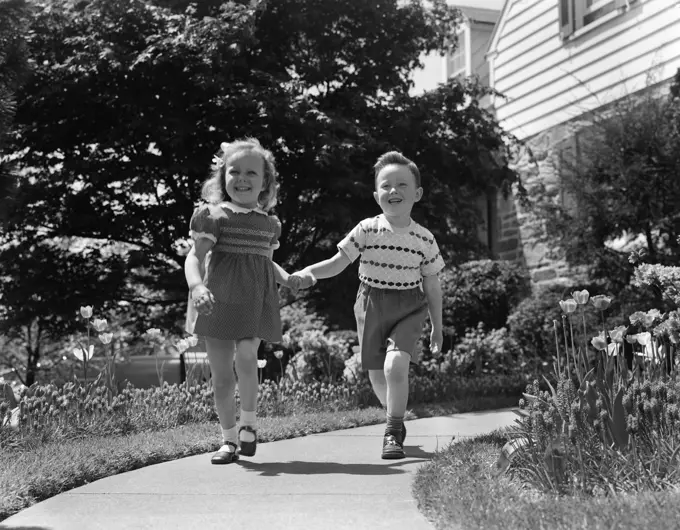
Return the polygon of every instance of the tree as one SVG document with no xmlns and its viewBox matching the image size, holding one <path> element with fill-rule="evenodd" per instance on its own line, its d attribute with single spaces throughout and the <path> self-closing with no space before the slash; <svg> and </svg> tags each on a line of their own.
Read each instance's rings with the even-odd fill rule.
<svg viewBox="0 0 680 530">
<path fill-rule="evenodd" d="M 423 96 L 411 96 L 409 75 L 422 53 L 448 47 L 459 15 L 441 0 L 426 10 L 420 2 L 348 0 L 301 0 L 207 4 L 200 9 L 172 0 L 167 8 L 137 0 L 95 0 L 76 4 L 57 0 L 39 2 L 28 42 L 37 68 L 20 94 L 14 145 L 24 170 L 7 237 L 41 244 L 51 238 L 76 238 L 109 248 L 127 263 L 124 273 L 107 262 L 91 262 L 113 288 L 111 295 L 138 307 L 140 318 L 135 324 L 140 330 L 151 325 L 174 327 L 182 322 L 187 293 L 182 270 L 188 223 L 213 154 L 221 141 L 254 135 L 275 152 L 281 179 L 280 202 L 276 210 L 283 223 L 282 245 L 274 258 L 290 268 L 327 256 L 334 245 L 358 219 L 378 213 L 371 195 L 373 180 L 371 168 L 379 154 L 389 149 L 399 149 L 422 166 L 428 193 L 419 210 L 450 257 L 462 259 L 477 251 L 472 196 L 489 185 L 507 185 L 516 177 L 488 153 L 507 150 L 508 141 L 493 118 L 475 103 L 484 89 L 473 83 L 451 83 Z M 337 295 L 330 304 L 329 290 L 350 296 L 346 277 L 319 293 L 319 307 L 327 312 L 341 304 L 345 314 L 352 308 Z M 93 284 L 89 273 L 64 270 L 65 277 L 84 286 Z M 0 262 L 13 258 L 2 252 Z"/>
<path fill-rule="evenodd" d="M 3 219 L 9 207 L 9 201 L 14 192 L 15 180 L 12 164 L 4 158 L 5 139 L 15 114 L 15 93 L 25 77 L 28 70 L 28 60 L 25 42 L 23 37 L 28 26 L 28 9 L 24 0 L 0 0 L 0 220 Z"/>
<path fill-rule="evenodd" d="M 571 264 L 588 266 L 591 279 L 608 280 L 610 286 L 619 289 L 628 283 L 633 272 L 628 256 L 631 250 L 645 253 L 651 263 L 674 264 L 680 260 L 680 217 L 678 210 L 680 199 L 680 101 L 679 96 L 680 70 L 668 95 L 664 96 L 651 89 L 617 102 L 610 108 L 594 114 L 586 127 L 577 136 L 578 158 L 566 158 L 562 178 L 562 191 L 568 198 L 567 202 L 548 196 L 539 202 L 538 214 L 544 216 L 550 240 L 559 242 L 560 250 Z"/>
</svg>

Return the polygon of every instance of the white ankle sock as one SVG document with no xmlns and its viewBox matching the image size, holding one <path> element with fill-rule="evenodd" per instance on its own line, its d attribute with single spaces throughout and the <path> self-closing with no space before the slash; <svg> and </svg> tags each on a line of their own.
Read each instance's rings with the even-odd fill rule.
<svg viewBox="0 0 680 530">
<path fill-rule="evenodd" d="M 233 452 L 235 451 L 234 447 L 230 446 L 226 442 L 237 444 L 238 440 L 238 430 L 236 426 L 228 429 L 221 428 L 224 445 L 220 449 L 220 451 L 224 451 Z"/>
<path fill-rule="evenodd" d="M 257 425 L 256 416 L 256 411 L 247 411 L 241 410 L 240 421 L 241 426 L 248 426 L 256 430 Z M 254 434 L 248 431 L 243 430 L 239 435 L 240 441 L 247 442 L 254 442 L 256 439 Z"/>
</svg>

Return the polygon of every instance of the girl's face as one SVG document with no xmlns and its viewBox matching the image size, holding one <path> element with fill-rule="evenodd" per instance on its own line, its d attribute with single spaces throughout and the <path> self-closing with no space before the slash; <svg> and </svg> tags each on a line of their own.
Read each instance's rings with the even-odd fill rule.
<svg viewBox="0 0 680 530">
<path fill-rule="evenodd" d="M 258 207 L 258 198 L 263 189 L 264 183 L 265 163 L 262 156 L 251 151 L 241 151 L 228 158 L 225 165 L 225 186 L 227 194 L 233 203 L 239 206 L 250 209 Z"/>
</svg>

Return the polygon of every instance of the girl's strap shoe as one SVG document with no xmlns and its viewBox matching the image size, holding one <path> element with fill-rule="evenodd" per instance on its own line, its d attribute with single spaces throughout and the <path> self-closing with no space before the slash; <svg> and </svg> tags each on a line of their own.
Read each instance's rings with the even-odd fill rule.
<svg viewBox="0 0 680 530">
<path fill-rule="evenodd" d="M 239 432 L 240 455 L 251 457 L 254 456 L 256 452 L 257 442 L 257 435 L 256 430 L 251 427 L 246 425 L 240 427 Z M 242 441 L 240 435 L 242 431 L 253 433 L 254 441 Z"/>
<path fill-rule="evenodd" d="M 221 448 L 212 456 L 211 461 L 212 464 L 228 464 L 238 460 L 237 448 L 238 449 L 237 445 L 233 442 L 227 441 L 222 447 L 227 445 L 233 448 L 233 452 L 231 451 L 223 450 Z"/>
</svg>

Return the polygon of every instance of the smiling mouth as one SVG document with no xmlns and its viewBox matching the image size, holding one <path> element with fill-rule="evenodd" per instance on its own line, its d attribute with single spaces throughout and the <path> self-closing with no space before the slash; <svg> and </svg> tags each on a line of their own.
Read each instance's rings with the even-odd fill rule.
<svg viewBox="0 0 680 530">
<path fill-rule="evenodd" d="M 390 204 L 401 203 L 402 201 L 402 199 L 396 198 L 392 198 L 394 199 L 389 199 L 388 202 Z"/>
<path fill-rule="evenodd" d="M 241 192 L 245 192 L 250 191 L 251 188 L 247 187 L 235 187 L 234 189 L 237 191 Z"/>
</svg>

